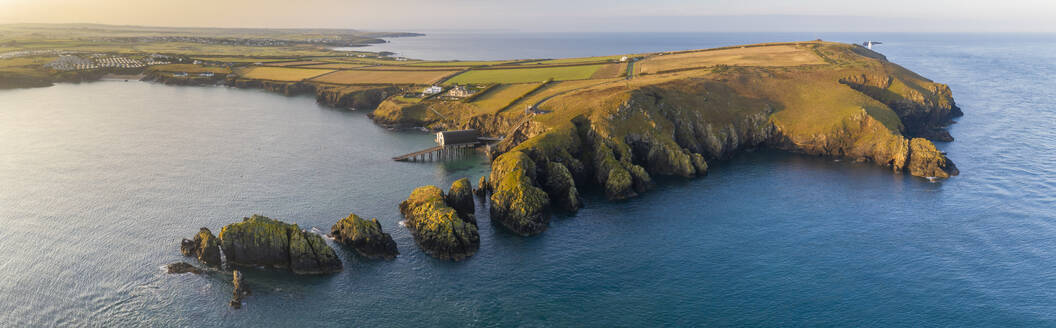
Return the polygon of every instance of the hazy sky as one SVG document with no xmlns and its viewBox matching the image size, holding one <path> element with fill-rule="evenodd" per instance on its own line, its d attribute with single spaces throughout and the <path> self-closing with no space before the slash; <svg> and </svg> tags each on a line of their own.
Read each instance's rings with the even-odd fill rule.
<svg viewBox="0 0 1056 328">
<path fill-rule="evenodd" d="M 434 31 L 440 29 L 506 29 L 528 31 L 898 31 L 1056 32 L 1056 0 L 894 0 L 872 1 L 834 0 L 637 0 L 584 1 L 580 0 L 489 0 L 392 0 L 374 1 L 350 0 L 95 0 L 0 0 L 0 23 L 36 22 L 51 23 L 96 23 L 130 25 L 245 27 L 326 27 L 397 31 Z"/>
</svg>

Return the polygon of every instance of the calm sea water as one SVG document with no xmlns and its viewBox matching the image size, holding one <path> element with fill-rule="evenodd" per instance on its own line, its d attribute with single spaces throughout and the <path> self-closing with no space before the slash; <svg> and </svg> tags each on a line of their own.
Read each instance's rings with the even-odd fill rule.
<svg viewBox="0 0 1056 328">
<path fill-rule="evenodd" d="M 146 83 L 111 81 L 0 92 L 0 326 L 861 326 L 1056 326 L 1056 93 L 1056 38 L 1044 35 L 842 35 L 848 41 L 871 39 L 887 42 L 878 49 L 897 62 L 928 77 L 950 84 L 966 115 L 950 129 L 958 141 L 940 145 L 961 168 L 961 176 L 934 183 L 868 165 L 766 151 L 748 153 L 715 165 L 709 177 L 691 180 L 663 179 L 656 190 L 626 202 L 605 202 L 598 193 L 587 193 L 587 207 L 574 216 L 557 216 L 546 233 L 532 238 L 517 237 L 493 225 L 479 203 L 481 250 L 462 264 L 435 260 L 418 251 L 395 206 L 415 187 L 485 174 L 488 165 L 478 158 L 449 163 L 393 163 L 388 157 L 430 145 L 431 137 L 425 133 L 387 131 L 372 124 L 364 113 L 335 110 L 316 105 L 313 99 L 218 87 L 172 87 Z M 346 271 L 326 277 L 304 277 L 266 270 L 246 270 L 254 293 L 240 311 L 226 307 L 232 291 L 228 276 L 166 275 L 160 266 L 181 259 L 177 242 L 203 226 L 215 229 L 256 212 L 323 231 L 350 212 L 379 219 L 396 240 L 402 255 L 393 262 L 364 261 L 338 246 Z M 637 35 L 609 36 L 605 50 L 610 53 L 651 51 Z M 541 42 L 549 57 L 596 54 L 593 46 Z M 679 49 L 763 40 L 732 36 L 707 43 L 688 35 Z"/>
</svg>

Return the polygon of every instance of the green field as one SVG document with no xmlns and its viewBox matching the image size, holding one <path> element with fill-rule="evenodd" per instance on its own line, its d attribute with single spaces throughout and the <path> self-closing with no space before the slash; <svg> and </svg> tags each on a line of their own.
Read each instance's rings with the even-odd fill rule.
<svg viewBox="0 0 1056 328">
<path fill-rule="evenodd" d="M 243 57 L 196 57 L 191 59 L 213 62 L 238 63 L 264 63 L 280 61 L 285 61 L 286 59 L 263 58 Z"/>
<path fill-rule="evenodd" d="M 241 78 L 280 81 L 299 81 L 319 76 L 328 73 L 333 72 L 333 70 L 319 69 L 287 68 L 281 67 L 252 67 L 239 71 Z"/>
<path fill-rule="evenodd" d="M 574 58 L 570 58 L 556 59 L 534 62 L 528 63 L 523 64 L 525 65 L 536 65 L 534 64 L 543 65 L 568 64 L 588 63 L 601 62 L 614 62 L 619 60 L 624 55 L 615 55 L 611 56 L 586 57 Z"/>
<path fill-rule="evenodd" d="M 433 61 L 429 62 L 414 62 L 406 66 L 475 66 L 489 66 L 505 64 L 510 63 L 514 61 Z"/>
<path fill-rule="evenodd" d="M 364 64 L 342 63 L 324 63 L 320 64 L 308 65 L 302 66 L 302 68 L 314 68 L 335 69 L 347 69 L 360 68 L 368 66 Z"/>
<path fill-rule="evenodd" d="M 458 75 L 446 81 L 446 85 L 457 84 L 509 83 L 520 83 L 541 82 L 551 78 L 556 81 L 589 79 L 595 74 L 602 65 L 583 65 L 581 66 L 547 67 L 535 68 L 501 69 L 494 69 L 472 70 Z"/>
<path fill-rule="evenodd" d="M 27 57 L 4 59 L 0 60 L 0 67 L 9 67 L 32 66 L 38 66 L 46 64 L 58 58 L 53 56 L 44 56 L 42 57 Z"/>
<path fill-rule="evenodd" d="M 486 112 L 492 112 L 500 110 L 507 106 L 514 100 L 537 87 L 539 83 L 525 83 L 521 84 L 511 84 L 498 86 L 484 94 L 471 103 L 476 105 Z"/>
<path fill-rule="evenodd" d="M 312 81 L 335 84 L 419 84 L 424 85 L 429 84 L 458 71 L 435 71 L 431 70 L 415 71 L 394 71 L 372 70 L 341 70 L 330 74 L 313 79 Z"/>
<path fill-rule="evenodd" d="M 151 66 L 148 70 L 163 72 L 169 72 L 174 73 L 179 72 L 192 73 L 200 73 L 211 72 L 215 74 L 227 74 L 231 72 L 230 68 L 224 67 L 207 66 L 188 64 L 169 64 L 165 65 L 159 65 Z"/>
</svg>

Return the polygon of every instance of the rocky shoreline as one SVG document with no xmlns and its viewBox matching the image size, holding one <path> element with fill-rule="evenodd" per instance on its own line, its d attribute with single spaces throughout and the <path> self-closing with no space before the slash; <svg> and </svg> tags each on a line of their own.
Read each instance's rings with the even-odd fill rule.
<svg viewBox="0 0 1056 328">
<path fill-rule="evenodd" d="M 489 148 L 492 161 L 489 175 L 480 177 L 475 190 L 467 178 L 454 181 L 446 193 L 437 186 L 419 186 L 398 207 L 417 246 L 426 254 L 441 260 L 462 261 L 474 256 L 480 247 L 475 197 L 488 197 L 491 221 L 520 236 L 531 236 L 546 232 L 554 211 L 573 213 L 584 207 L 581 189 L 598 185 L 608 200 L 617 201 L 637 197 L 655 187 L 654 177 L 667 176 L 694 178 L 706 176 L 711 162 L 724 160 L 746 149 L 764 148 L 872 163 L 902 174 L 931 179 L 951 178 L 960 171 L 933 143 L 954 140 L 944 128 L 962 115 L 948 86 L 927 80 L 864 48 L 847 45 L 828 45 L 826 50 L 833 68 L 800 68 L 734 67 L 632 85 L 619 83 L 602 84 L 554 96 L 545 112 L 508 116 L 489 114 L 444 119 L 415 114 L 445 103 L 398 106 L 388 99 L 402 90 L 395 86 L 344 87 L 302 82 L 277 82 L 224 77 L 204 78 L 174 78 L 150 73 L 144 80 L 177 85 L 224 85 L 242 88 L 258 88 L 287 95 L 314 94 L 319 103 L 338 108 L 374 109 L 371 118 L 379 125 L 390 127 L 425 127 L 429 129 L 476 128 L 489 135 L 506 137 Z M 217 238 L 206 228 L 181 244 L 181 252 L 212 268 L 228 265 L 284 268 L 298 274 L 326 274 L 341 271 L 342 263 L 321 237 L 294 226 L 258 215 L 224 227 Z M 332 226 L 329 235 L 364 258 L 391 260 L 400 255 L 396 243 L 376 219 L 367 220 L 352 213 Z M 201 273 L 200 269 L 181 261 L 167 267 L 171 273 Z M 245 295 L 236 290 L 232 307 Z M 241 274 L 235 273 L 235 285 L 243 285 Z"/>
<path fill-rule="evenodd" d="M 318 103 L 331 107 L 360 110 L 374 110 L 388 97 L 399 93 L 401 89 L 391 85 L 355 86 L 328 85 L 323 83 L 303 82 L 289 82 L 247 79 L 234 76 L 215 75 L 210 77 L 198 76 L 175 76 L 161 72 L 147 72 L 141 81 L 162 83 L 167 85 L 186 86 L 225 86 L 249 89 L 260 89 L 288 96 L 308 94 L 314 95 Z"/>
<path fill-rule="evenodd" d="M 515 233 L 528 236 L 546 231 L 552 210 L 574 212 L 583 206 L 579 189 L 591 184 L 600 186 L 609 200 L 620 200 L 638 196 L 654 187 L 653 176 L 697 177 L 706 175 L 710 161 L 723 160 L 744 149 L 765 148 L 872 163 L 918 177 L 947 178 L 959 173 L 955 165 L 926 138 L 941 141 L 953 140 L 944 127 L 963 114 L 955 104 L 948 86 L 927 80 L 864 48 L 849 45 L 829 44 L 824 48 L 835 68 L 794 70 L 759 67 L 725 68 L 697 76 L 661 80 L 631 88 L 616 84 L 589 88 L 555 97 L 550 103 L 552 110 L 570 113 L 564 119 L 546 115 L 524 115 L 509 117 L 487 114 L 444 120 L 413 114 L 445 103 L 396 106 L 386 99 L 401 91 L 395 86 L 340 87 L 315 83 L 250 80 L 231 77 L 197 78 L 167 78 L 158 74 L 148 75 L 145 80 L 181 85 L 225 85 L 242 88 L 258 88 L 287 95 L 313 93 L 321 104 L 342 108 L 375 109 L 370 117 L 379 125 L 400 128 L 425 126 L 430 129 L 476 128 L 489 135 L 503 135 L 506 139 L 490 148 L 493 162 L 486 186 L 477 186 L 490 194 L 492 219 Z M 840 108 L 822 117 L 802 117 L 791 110 L 810 113 L 809 107 Z M 470 222 L 473 215 L 464 212 L 466 205 L 451 202 L 451 207 L 461 208 L 459 221 Z M 580 104 L 585 98 L 604 105 L 584 110 Z M 819 93 L 813 98 L 796 98 L 798 93 Z M 402 210 L 409 219 L 418 217 Z M 437 257 L 469 252 L 459 251 Z"/>
</svg>

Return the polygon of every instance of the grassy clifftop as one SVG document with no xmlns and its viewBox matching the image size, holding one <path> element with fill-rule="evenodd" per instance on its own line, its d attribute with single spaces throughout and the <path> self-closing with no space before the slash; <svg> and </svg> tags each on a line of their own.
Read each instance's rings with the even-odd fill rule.
<svg viewBox="0 0 1056 328">
<path fill-rule="evenodd" d="M 599 184 L 611 200 L 632 197 L 650 189 L 654 175 L 671 175 L 691 177 L 707 174 L 708 161 L 723 159 L 742 148 L 769 147 L 796 152 L 869 161 L 917 176 L 944 178 L 957 174 L 956 167 L 923 136 L 940 140 L 950 140 L 942 127 L 959 114 L 948 87 L 931 81 L 886 60 L 882 55 L 856 45 L 822 42 L 805 42 L 789 44 L 757 45 L 671 54 L 654 54 L 642 60 L 646 66 L 635 79 L 600 83 L 559 94 L 539 105 L 544 114 L 531 115 L 517 131 L 529 131 L 496 148 L 503 152 L 493 163 L 491 178 L 495 195 L 504 195 L 501 202 L 493 201 L 493 213 L 522 212 L 525 204 L 567 203 L 578 199 L 576 185 Z M 528 190 L 544 190 L 543 199 Z M 547 215 L 545 211 L 531 211 L 536 216 Z M 533 220 L 546 223 L 542 216 Z"/>
</svg>

